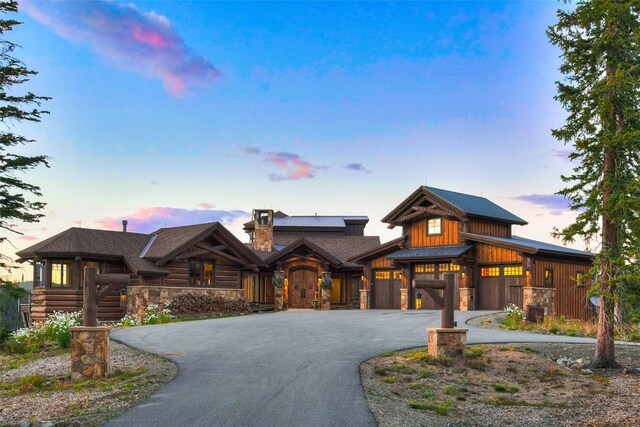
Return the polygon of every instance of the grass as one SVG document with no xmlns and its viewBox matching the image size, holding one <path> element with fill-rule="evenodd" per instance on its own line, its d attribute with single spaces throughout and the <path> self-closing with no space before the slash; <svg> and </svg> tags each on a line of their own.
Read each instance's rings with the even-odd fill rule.
<svg viewBox="0 0 640 427">
<path fill-rule="evenodd" d="M 396 372 L 406 374 L 415 374 L 416 370 L 410 367 L 409 367 L 405 364 L 395 364 L 391 366 L 391 369 L 395 371 Z"/>
<path fill-rule="evenodd" d="M 557 402 L 551 402 L 546 400 L 542 402 L 533 402 L 521 400 L 516 399 L 503 396 L 499 396 L 494 398 L 481 400 L 483 404 L 484 403 L 496 406 L 517 406 L 540 407 L 566 408 L 570 406 L 565 403 Z"/>
<path fill-rule="evenodd" d="M 56 346 L 46 346 L 43 351 L 31 353 L 11 353 L 0 351 L 0 372 L 9 371 L 25 364 L 41 358 L 60 355 L 68 352 L 68 349 L 61 349 Z"/>
<path fill-rule="evenodd" d="M 478 358 L 484 354 L 487 350 L 487 346 L 477 345 L 475 346 L 470 346 L 466 347 L 465 352 L 465 356 L 469 359 L 473 359 Z"/>
<path fill-rule="evenodd" d="M 392 375 L 384 378 L 383 379 L 384 382 L 387 383 L 391 384 L 397 382 L 398 378 L 398 376 L 396 375 Z"/>
<path fill-rule="evenodd" d="M 510 385 L 496 384 L 492 384 L 493 389 L 497 392 L 506 393 L 512 393 L 510 394 L 517 393 L 520 389 L 516 386 Z"/>
<path fill-rule="evenodd" d="M 408 403 L 408 405 L 410 408 L 422 410 L 431 410 L 440 415 L 448 415 L 454 408 L 453 400 L 449 399 L 445 399 L 444 401 L 427 401 L 413 400 Z"/>
<path fill-rule="evenodd" d="M 418 369 L 417 373 L 420 378 L 425 379 L 423 378 L 428 378 L 432 376 L 434 372 L 432 369 L 426 368 L 421 368 L 423 369 Z"/>
<path fill-rule="evenodd" d="M 58 377 L 52 377 L 36 374 L 25 376 L 15 381 L 0 384 L 0 398 L 34 393 L 53 392 L 72 390 L 77 392 L 82 391 L 98 390 L 105 391 L 116 390 L 124 392 L 130 392 L 135 390 L 141 383 L 141 375 L 147 372 L 147 368 L 140 368 L 131 370 L 121 371 L 109 377 L 103 378 L 97 378 L 79 381 L 72 380 L 70 376 Z"/>
</svg>

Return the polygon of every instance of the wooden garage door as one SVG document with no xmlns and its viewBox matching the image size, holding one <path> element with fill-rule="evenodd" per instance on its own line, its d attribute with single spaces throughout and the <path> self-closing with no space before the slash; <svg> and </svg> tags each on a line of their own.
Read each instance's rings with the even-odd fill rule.
<svg viewBox="0 0 640 427">
<path fill-rule="evenodd" d="M 480 275 L 476 297 L 477 309 L 482 310 L 503 310 L 507 305 L 514 304 L 522 307 L 522 266 L 486 266 L 480 268 Z"/>
<path fill-rule="evenodd" d="M 372 307 L 376 309 L 399 309 L 401 301 L 400 291 L 402 282 L 400 270 L 378 270 L 374 272 L 373 293 L 373 302 Z"/>
</svg>

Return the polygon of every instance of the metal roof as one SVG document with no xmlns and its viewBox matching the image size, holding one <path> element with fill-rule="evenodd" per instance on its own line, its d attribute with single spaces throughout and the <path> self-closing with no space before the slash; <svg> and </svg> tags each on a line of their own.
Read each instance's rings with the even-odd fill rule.
<svg viewBox="0 0 640 427">
<path fill-rule="evenodd" d="M 404 249 L 399 250 L 392 253 L 387 257 L 390 259 L 396 260 L 411 259 L 431 259 L 452 258 L 456 258 L 461 256 L 469 250 L 472 247 L 468 245 L 454 245 L 452 246 L 445 246 L 423 247 Z"/>
<path fill-rule="evenodd" d="M 573 255 L 589 257 L 594 257 L 593 253 L 588 252 L 562 246 L 516 236 L 512 236 L 512 238 L 491 237 L 492 239 L 503 242 L 517 244 L 517 245 L 529 247 L 538 251 L 546 252 L 550 252 Z"/>
<path fill-rule="evenodd" d="M 346 222 L 355 221 L 368 221 L 368 217 L 364 216 L 290 216 L 286 217 L 273 217 L 274 227 L 318 227 L 341 228 L 346 228 Z"/>
<path fill-rule="evenodd" d="M 485 198 L 432 187 L 423 186 L 423 188 L 468 214 L 478 216 L 497 219 L 513 223 L 526 224 L 526 221 Z"/>
</svg>

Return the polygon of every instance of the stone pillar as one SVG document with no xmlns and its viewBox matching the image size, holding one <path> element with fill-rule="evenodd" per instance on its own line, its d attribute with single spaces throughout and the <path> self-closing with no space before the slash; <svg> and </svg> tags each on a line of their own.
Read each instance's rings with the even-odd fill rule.
<svg viewBox="0 0 640 427">
<path fill-rule="evenodd" d="M 360 310 L 367 310 L 370 308 L 369 303 L 369 290 L 367 289 L 361 289 L 360 292 Z"/>
<path fill-rule="evenodd" d="M 460 292 L 459 300 L 460 302 L 460 311 L 466 311 L 475 310 L 475 288 L 460 288 L 459 292 Z"/>
<path fill-rule="evenodd" d="M 331 289 L 329 289 L 322 287 L 321 289 L 322 299 L 321 297 L 320 309 L 323 310 L 330 310 L 331 302 Z"/>
<path fill-rule="evenodd" d="M 110 327 L 92 327 L 78 326 L 70 328 L 71 336 L 71 370 L 73 379 L 104 377 L 108 376 L 110 367 Z"/>
<path fill-rule="evenodd" d="M 533 287 L 523 287 L 523 307 L 526 311 L 526 307 L 530 305 L 543 307 L 545 312 L 545 316 L 551 315 L 555 315 L 555 288 Z"/>
<path fill-rule="evenodd" d="M 448 328 L 427 328 L 428 336 L 428 352 L 431 357 L 448 356 L 455 356 L 464 354 L 464 349 L 466 345 L 466 338 L 468 329 Z"/>
<path fill-rule="evenodd" d="M 283 310 L 284 300 L 283 292 L 283 288 L 281 287 L 274 287 L 274 309 L 275 311 L 279 311 Z"/>
<path fill-rule="evenodd" d="M 401 297 L 401 310 L 405 311 L 409 309 L 409 290 L 406 288 L 402 288 L 400 289 Z"/>
</svg>

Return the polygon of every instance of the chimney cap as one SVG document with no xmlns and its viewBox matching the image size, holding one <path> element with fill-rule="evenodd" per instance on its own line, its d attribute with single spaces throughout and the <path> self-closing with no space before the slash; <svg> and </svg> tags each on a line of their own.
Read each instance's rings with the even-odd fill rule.
<svg viewBox="0 0 640 427">
<path fill-rule="evenodd" d="M 123 221 L 122 219 L 122 230 L 125 234 L 127 232 L 127 228 L 128 220 L 124 219 Z"/>
</svg>

